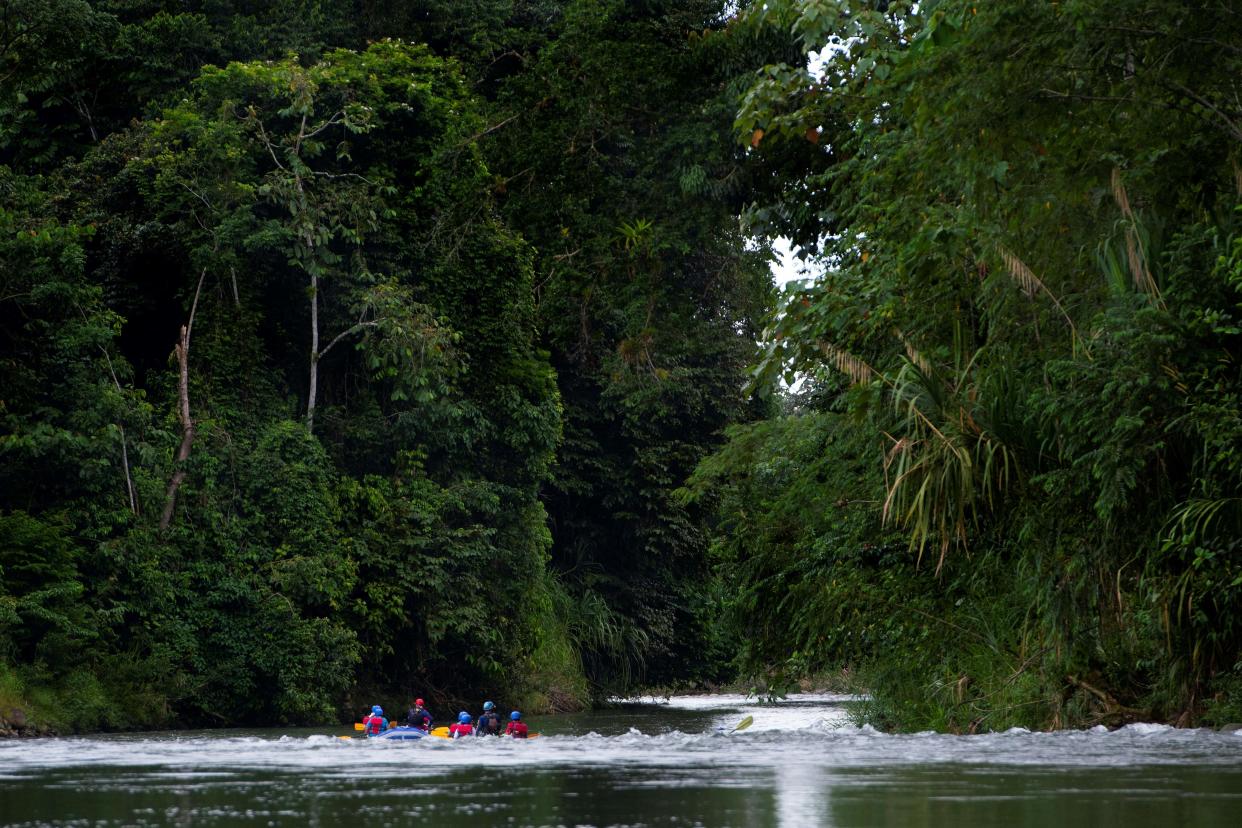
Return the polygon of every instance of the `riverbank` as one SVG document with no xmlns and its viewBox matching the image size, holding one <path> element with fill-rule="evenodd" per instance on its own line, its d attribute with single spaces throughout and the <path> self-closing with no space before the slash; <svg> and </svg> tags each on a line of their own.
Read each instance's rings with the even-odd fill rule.
<svg viewBox="0 0 1242 828">
<path fill-rule="evenodd" d="M 1219 682 L 1215 692 L 1190 709 L 1164 709 L 1152 698 L 1133 698 L 1095 676 L 1034 669 L 1015 671 L 1006 659 L 985 659 L 976 652 L 970 662 L 975 670 L 944 676 L 944 665 L 934 665 L 922 655 L 888 659 L 857 669 L 828 670 L 794 678 L 774 672 L 722 684 L 691 687 L 651 687 L 618 700 L 624 704 L 641 698 L 658 699 L 678 695 L 689 697 L 732 694 L 767 702 L 803 694 L 841 694 L 859 700 L 849 709 L 852 723 L 890 733 L 935 732 L 957 734 L 999 733 L 1016 727 L 1041 732 L 1084 730 L 1100 726 L 1113 730 L 1134 724 L 1226 730 L 1242 719 L 1236 686 L 1226 681 Z"/>
<path fill-rule="evenodd" d="M 17 738 L 31 736 L 57 735 L 54 732 L 29 721 L 24 709 L 17 707 L 0 708 L 0 739 L 7 738 Z"/>
<path fill-rule="evenodd" d="M 880 676 L 860 670 L 841 669 L 793 679 L 769 674 L 720 685 L 701 685 L 691 688 L 649 687 L 593 708 L 544 706 L 533 698 L 500 700 L 534 716 L 565 713 L 600 714 L 611 708 L 674 698 L 710 700 L 730 696 L 750 705 L 831 696 L 839 698 L 849 723 L 891 733 L 936 732 L 954 734 L 1002 732 L 1017 726 L 1032 731 L 1079 731 L 1102 725 L 1111 730 L 1134 724 L 1229 730 L 1240 728 L 1230 706 L 1219 702 L 1197 718 L 1143 716 L 1151 712 L 1120 706 L 1108 693 L 1081 679 L 1063 695 L 1033 699 L 980 692 L 986 677 L 964 681 L 938 694 L 924 691 L 928 681 L 893 682 L 893 675 Z M 28 686 L 17 673 L 0 665 L 0 739 L 166 730 L 187 731 L 204 727 L 204 722 L 178 721 L 166 701 L 148 688 L 133 686 L 106 686 L 90 674 L 78 673 L 55 685 Z M 355 688 L 346 698 L 336 720 L 318 721 L 319 726 L 350 725 L 350 712 L 378 703 L 391 712 L 404 711 L 404 698 L 377 688 Z M 479 702 L 456 699 L 435 699 L 431 707 L 443 720 L 449 710 L 474 708 Z M 216 729 L 236 728 L 242 724 L 222 718 L 209 724 Z M 1011 710 L 1025 711 L 1024 722 L 1014 722 L 1008 715 Z M 979 698 L 989 698 L 997 712 L 979 706 Z M 1023 687 L 1004 686 L 1016 693 Z M 1034 707 L 1042 704 L 1038 718 Z"/>
<path fill-rule="evenodd" d="M 53 682 L 33 683 L 8 666 L 0 663 L 0 738 L 16 738 L 155 729 L 169 726 L 171 715 L 165 698 L 147 686 L 130 683 L 115 675 L 109 684 L 87 671 L 75 671 Z"/>
<path fill-rule="evenodd" d="M 217 715 L 208 719 L 191 719 L 177 713 L 174 703 L 155 686 L 113 676 L 102 678 L 82 669 L 56 680 L 33 679 L 25 672 L 0 663 L 0 739 L 97 734 L 160 730 L 224 729 L 251 726 L 255 723 L 240 716 Z M 325 717 L 290 721 L 271 721 L 270 725 L 307 726 L 349 726 L 375 703 L 399 718 L 404 716 L 412 696 L 392 689 L 358 685 L 350 689 Z M 548 682 L 533 690 L 529 687 L 516 694 L 494 696 L 505 709 L 517 708 L 529 715 L 565 714 L 588 709 L 582 697 L 558 682 Z M 427 698 L 440 721 L 447 723 L 451 710 L 476 710 L 485 696 L 467 699 L 439 695 L 428 690 L 416 693 Z"/>
</svg>

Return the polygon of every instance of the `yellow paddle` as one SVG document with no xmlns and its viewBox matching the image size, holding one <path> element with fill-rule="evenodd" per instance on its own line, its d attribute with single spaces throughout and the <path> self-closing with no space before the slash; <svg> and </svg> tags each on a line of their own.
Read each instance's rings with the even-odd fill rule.
<svg viewBox="0 0 1242 828">
<path fill-rule="evenodd" d="M 748 715 L 735 726 L 731 732 L 737 732 L 745 729 L 751 726 L 754 721 L 752 715 Z"/>
</svg>

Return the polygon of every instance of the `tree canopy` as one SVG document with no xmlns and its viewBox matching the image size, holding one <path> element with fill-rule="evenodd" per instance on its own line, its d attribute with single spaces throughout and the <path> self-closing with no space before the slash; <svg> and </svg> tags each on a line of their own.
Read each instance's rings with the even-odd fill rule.
<svg viewBox="0 0 1242 828">
<path fill-rule="evenodd" d="M 0 576 L 1 665 L 24 698 L 89 686 L 96 705 L 73 719 L 45 710 L 62 727 L 317 720 L 344 715 L 364 692 L 398 703 L 413 690 L 447 704 L 482 691 L 539 710 L 569 707 L 646 682 L 692 681 L 728 671 L 708 620 L 714 596 L 699 517 L 670 496 L 730 422 L 747 415 L 742 376 L 768 292 L 765 263 L 736 225 L 747 160 L 731 137 L 734 97 L 757 49 L 705 44 L 699 33 L 725 25 L 719 4 L 479 3 L 471 16 L 448 4 L 214 3 L 6 2 L 3 7 L 0 176 L 4 197 L 1 521 L 6 552 Z"/>
<path fill-rule="evenodd" d="M 792 287 L 769 320 L 753 380 L 760 389 L 800 378 L 805 384 L 782 432 L 769 423 L 737 432 L 722 455 L 699 468 L 694 491 L 723 498 L 717 550 L 732 566 L 767 574 L 740 586 L 756 665 L 782 646 L 798 650 L 800 666 L 867 665 L 877 719 L 908 727 L 992 728 L 1159 718 L 1186 723 L 1236 712 L 1239 640 L 1238 498 L 1239 284 L 1238 200 L 1237 15 L 1226 8 L 1164 2 L 979 4 L 944 2 L 768 2 L 751 10 L 739 28 L 789 28 L 819 61 L 774 63 L 760 69 L 739 110 L 738 138 L 787 177 L 779 196 L 754 205 L 753 226 L 792 237 L 823 275 Z M 818 512 L 832 486 L 845 486 L 826 516 Z M 791 168 L 790 146 L 815 156 Z M 822 435 L 819 449 L 804 449 L 807 431 Z M 810 597 L 778 602 L 776 589 Z"/>
<path fill-rule="evenodd" d="M 482 693 L 533 711 L 569 709 L 637 689 L 742 681 L 776 694 L 806 676 L 842 675 L 868 689 L 867 720 L 890 727 L 968 730 L 1161 720 L 1184 724 L 1238 719 L 1242 643 L 1240 346 L 1242 303 L 1239 14 L 1230 3 L 912 0 L 421 0 L 417 2 L 0 0 L 0 709 L 26 705 L 56 729 L 343 720 L 377 700 L 392 708 L 417 695 L 455 707 Z M 814 277 L 776 291 L 769 271 L 776 236 L 793 242 Z"/>
</svg>

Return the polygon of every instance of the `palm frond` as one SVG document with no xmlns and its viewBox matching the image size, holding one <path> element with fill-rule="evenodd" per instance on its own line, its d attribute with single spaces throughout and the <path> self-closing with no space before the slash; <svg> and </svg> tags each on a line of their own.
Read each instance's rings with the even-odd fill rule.
<svg viewBox="0 0 1242 828">
<path fill-rule="evenodd" d="M 915 346 L 905 335 L 900 329 L 895 329 L 894 334 L 902 343 L 908 358 L 915 365 L 925 374 L 930 374 L 932 369 L 929 360 Z"/>
<path fill-rule="evenodd" d="M 1119 168 L 1114 167 L 1111 178 L 1113 196 L 1123 216 L 1126 258 L 1131 278 L 1136 288 L 1151 297 L 1159 307 L 1164 308 L 1163 298 L 1151 271 L 1148 254 L 1149 246 L 1149 239 L 1143 226 L 1132 209 Z"/>
<path fill-rule="evenodd" d="M 826 358 L 836 369 L 848 377 L 854 385 L 864 384 L 870 381 L 876 374 L 873 368 L 864 360 L 830 343 L 821 342 L 819 348 Z"/>
<path fill-rule="evenodd" d="M 1050 299 L 1067 323 L 1070 329 L 1072 337 L 1075 343 L 1079 340 L 1078 332 L 1076 326 L 1059 299 L 1022 259 L 1011 251 L 1003 247 L 998 247 L 998 251 L 1006 270 L 1027 296 L 1033 300 L 1040 292 Z"/>
<path fill-rule="evenodd" d="M 1226 497 L 1222 498 L 1194 498 L 1184 502 L 1174 509 L 1166 526 L 1166 536 L 1170 536 L 1175 527 L 1187 542 L 1203 542 L 1204 538 L 1214 533 L 1222 533 L 1233 536 L 1237 529 L 1242 526 L 1242 497 Z"/>
<path fill-rule="evenodd" d="M 939 573 L 953 544 L 967 546 L 970 525 L 985 511 L 997 509 L 1000 494 L 1009 488 L 1018 471 L 1017 454 L 997 437 L 982 427 L 977 416 L 981 387 L 975 371 L 975 354 L 951 377 L 940 376 L 930 365 L 907 361 L 891 383 L 895 411 L 901 419 L 900 437 L 889 435 L 893 443 L 884 459 L 887 490 L 882 510 L 883 519 L 910 531 L 911 548 L 917 549 L 920 562 L 929 542 L 940 548 L 936 569 Z"/>
</svg>

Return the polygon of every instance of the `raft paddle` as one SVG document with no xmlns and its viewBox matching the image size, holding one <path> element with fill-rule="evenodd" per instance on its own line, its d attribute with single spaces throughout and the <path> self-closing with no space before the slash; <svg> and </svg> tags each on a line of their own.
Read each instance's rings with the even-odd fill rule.
<svg viewBox="0 0 1242 828">
<path fill-rule="evenodd" d="M 730 733 L 741 731 L 749 727 L 753 724 L 754 720 L 752 715 L 748 715 L 737 724 Z"/>
</svg>

